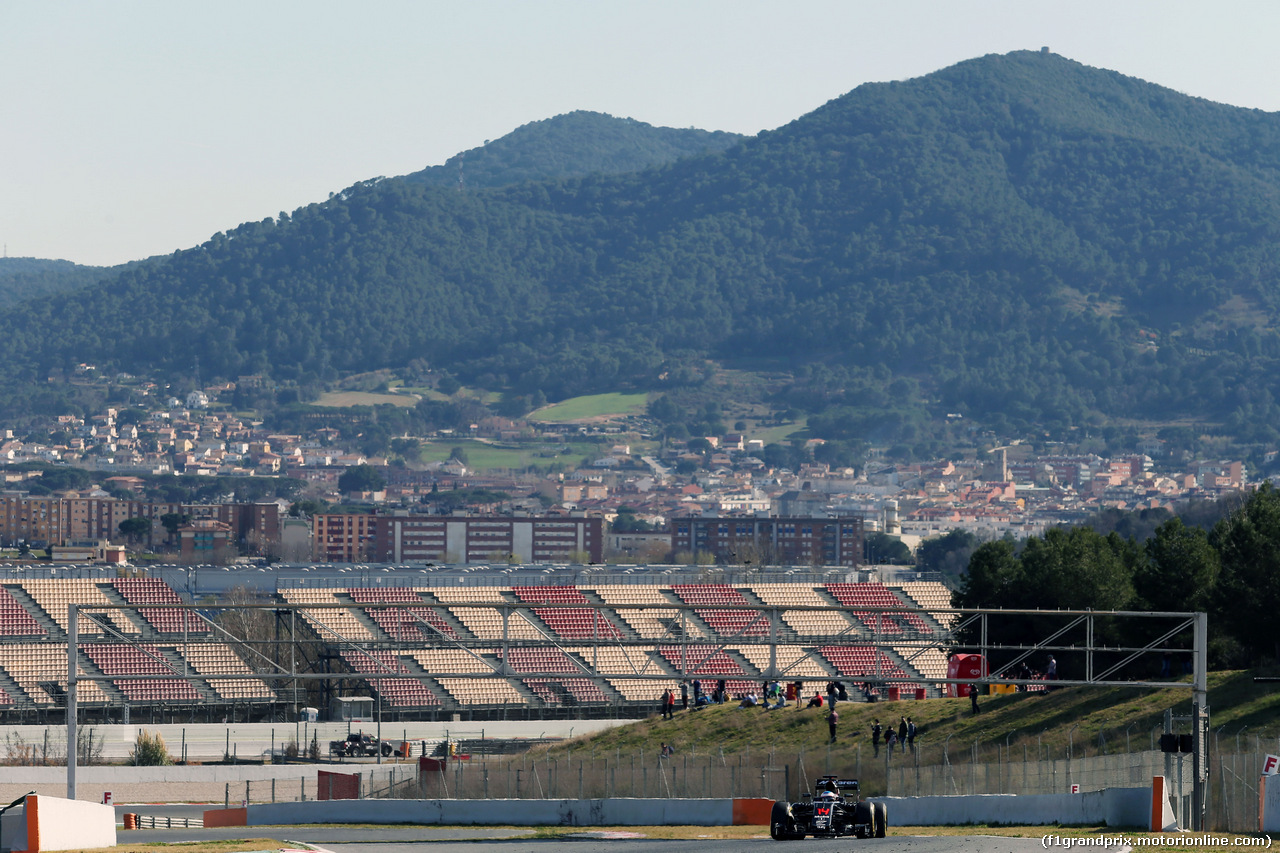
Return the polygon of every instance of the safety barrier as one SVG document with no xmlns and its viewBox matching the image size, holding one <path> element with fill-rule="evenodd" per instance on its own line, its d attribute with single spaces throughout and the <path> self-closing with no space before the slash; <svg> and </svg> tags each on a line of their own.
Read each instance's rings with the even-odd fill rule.
<svg viewBox="0 0 1280 853">
<path fill-rule="evenodd" d="M 203 827 L 204 823 L 202 818 L 144 815 L 139 814 L 124 814 L 124 829 L 182 828 Z"/>
<path fill-rule="evenodd" d="M 445 825 L 606 826 L 694 825 L 700 826 L 767 825 L 773 800 L 759 799 L 612 799 L 590 800 L 367 800 L 263 804 L 234 809 L 211 810 L 204 812 L 204 826 L 317 824 L 322 823 L 407 823 Z"/>
<path fill-rule="evenodd" d="M 28 795 L 20 812 L 16 810 L 5 814 L 0 839 L 0 847 L 7 850 L 22 850 L 30 853 L 87 849 L 116 846 L 116 829 L 114 809 L 110 806 L 41 795 Z"/>
</svg>

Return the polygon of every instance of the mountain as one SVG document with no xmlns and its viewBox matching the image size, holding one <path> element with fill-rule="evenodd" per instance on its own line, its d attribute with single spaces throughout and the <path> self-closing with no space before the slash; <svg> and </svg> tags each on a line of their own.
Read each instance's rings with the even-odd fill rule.
<svg viewBox="0 0 1280 853">
<path fill-rule="evenodd" d="M 481 188 L 433 187 L 420 175 L 365 182 L 284 218 L 242 225 L 196 248 L 142 263 L 66 302 L 26 302 L 31 322 L 0 345 L 19 378 L 34 380 L 61 363 L 90 360 L 132 371 L 185 372 L 197 358 L 204 376 L 261 373 L 311 386 L 348 372 L 424 361 L 478 385 L 551 398 L 608 388 L 663 388 L 694 380 L 704 360 L 787 373 L 793 380 L 776 402 L 814 412 L 809 425 L 828 438 L 914 441 L 924 420 L 960 412 L 999 427 L 1063 429 L 1124 420 L 1151 423 L 1191 417 L 1212 421 L 1244 441 L 1280 441 L 1280 339 L 1277 335 L 1280 223 L 1280 117 L 1204 101 L 1047 53 L 1021 52 L 972 60 L 912 81 L 864 85 L 773 132 L 639 171 Z"/>
<path fill-rule="evenodd" d="M 619 118 L 588 111 L 577 111 L 524 125 L 503 137 L 452 157 L 443 164 L 408 175 L 405 180 L 435 186 L 467 189 L 500 187 L 523 182 L 580 177 L 591 174 L 616 174 L 637 171 L 684 157 L 724 149 L 744 138 L 728 132 L 657 127 L 629 118 Z"/>
<path fill-rule="evenodd" d="M 105 268 L 79 265 L 63 260 L 49 260 L 30 258 L 1 258 L 0 263 L 0 307 L 9 307 L 28 299 L 67 292 L 96 282 L 109 275 L 110 271 Z"/>
</svg>

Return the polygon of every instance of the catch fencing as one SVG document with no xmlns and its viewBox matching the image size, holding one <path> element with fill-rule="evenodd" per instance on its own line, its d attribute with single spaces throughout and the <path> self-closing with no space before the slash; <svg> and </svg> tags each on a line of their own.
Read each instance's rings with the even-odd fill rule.
<svg viewBox="0 0 1280 853">
<path fill-rule="evenodd" d="M 544 754 L 474 757 L 470 760 L 450 760 L 429 771 L 370 785 L 368 796 L 443 799 L 527 798 L 536 799 L 743 797 L 796 800 L 823 774 L 859 779 L 863 796 L 929 796 L 983 794 L 1041 794 L 1081 792 L 1150 786 L 1153 775 L 1167 776 L 1171 805 L 1182 826 L 1189 826 L 1192 812 L 1192 772 L 1190 755 L 1167 755 L 1150 747 L 1144 734 L 1138 749 L 1107 751 L 1107 743 L 1070 744 L 1064 749 L 1030 740 L 1006 743 L 917 742 L 913 750 L 873 748 L 869 742 L 796 752 L 745 752 L 733 755 L 693 750 L 662 757 L 658 750 L 595 752 L 586 749 Z M 1278 739 L 1258 737 L 1249 739 L 1214 738 L 1214 745 L 1229 751 L 1210 750 L 1207 830 L 1230 832 L 1256 832 L 1259 775 L 1266 753 L 1280 751 Z"/>
</svg>

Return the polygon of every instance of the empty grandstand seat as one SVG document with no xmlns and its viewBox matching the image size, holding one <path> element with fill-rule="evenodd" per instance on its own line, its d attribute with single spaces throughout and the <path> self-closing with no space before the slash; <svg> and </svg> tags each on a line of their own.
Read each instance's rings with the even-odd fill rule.
<svg viewBox="0 0 1280 853">
<path fill-rule="evenodd" d="M 767 616 L 758 610 L 695 609 L 696 614 L 711 628 L 722 636 L 769 636 L 770 628 Z M 740 605 L 748 608 L 751 603 L 736 590 L 724 584 L 673 584 L 670 589 L 683 601 L 692 605 Z"/>
<path fill-rule="evenodd" d="M 112 684 L 133 702 L 169 701 L 197 703 L 203 701 L 203 697 L 191 682 L 182 676 L 166 659 L 160 649 L 153 645 L 88 644 L 80 646 L 81 651 L 101 669 L 105 676 L 154 676 L 146 679 L 114 679 Z"/>
<path fill-rule="evenodd" d="M 402 641 L 429 639 L 442 635 L 451 639 L 457 639 L 456 632 L 433 608 L 426 606 L 421 596 L 413 589 L 406 587 L 354 587 L 346 590 L 356 603 L 366 605 L 383 603 L 421 605 L 421 606 L 386 608 L 366 607 L 366 611 L 379 627 L 395 640 Z"/>
<path fill-rule="evenodd" d="M 363 642 L 378 639 L 351 611 L 349 607 L 327 607 L 322 609 L 301 609 L 300 614 L 318 634 L 322 642 L 331 643 L 340 640 Z M 295 588 L 284 588 L 278 592 L 287 603 L 301 605 L 318 604 L 335 605 L 343 604 L 332 589 Z"/>
<path fill-rule="evenodd" d="M 342 656 L 353 671 L 362 675 L 381 696 L 384 703 L 392 707 L 416 707 L 438 705 L 442 702 L 421 680 L 414 678 L 377 678 L 377 674 L 410 674 L 410 670 L 400 661 L 395 653 L 386 651 L 347 650 L 342 652 Z"/>
<path fill-rule="evenodd" d="M 36 620 L 6 588 L 0 586 L 0 635 L 12 637 L 37 636 L 43 636 L 47 633 Z"/>
<path fill-rule="evenodd" d="M 181 598 L 169 585 L 159 578 L 118 578 L 111 583 L 130 604 L 182 604 Z M 157 631 L 163 633 L 206 633 L 211 629 L 198 615 L 188 610 L 161 608 L 143 608 L 138 611 L 139 615 Z"/>
<path fill-rule="evenodd" d="M 606 603 L 614 607 L 617 617 L 643 639 L 679 638 L 684 637 L 703 638 L 703 633 L 689 620 L 682 620 L 680 610 L 670 607 L 671 603 L 659 586 L 638 584 L 634 585 L 610 585 L 594 587 L 592 591 Z"/>
<path fill-rule="evenodd" d="M 880 633 L 889 634 L 901 633 L 905 630 L 928 632 L 929 628 L 922 618 L 885 586 L 874 582 L 860 583 L 843 583 L 829 584 L 824 588 L 843 605 L 853 610 L 853 615 L 860 619 L 870 630 L 879 629 Z M 858 608 L 874 608 L 874 610 L 862 610 Z"/>
<path fill-rule="evenodd" d="M 96 608 L 91 612 L 96 619 L 105 620 L 118 631 L 125 634 L 139 634 L 139 628 L 115 606 L 94 580 L 77 578 L 23 580 L 18 584 L 55 623 L 65 632 L 68 628 L 68 607 L 71 603 Z M 78 633 L 86 635 L 101 634 L 102 630 L 89 618 L 78 618 L 77 623 Z"/>
<path fill-rule="evenodd" d="M 231 647 L 224 643 L 204 642 L 177 646 L 176 651 L 185 658 L 193 671 L 200 674 L 240 674 L 249 675 L 253 672 L 235 652 Z M 276 698 L 275 692 L 262 679 L 229 679 L 205 678 L 211 689 L 221 698 L 231 700 L 257 700 L 270 701 Z"/>
</svg>

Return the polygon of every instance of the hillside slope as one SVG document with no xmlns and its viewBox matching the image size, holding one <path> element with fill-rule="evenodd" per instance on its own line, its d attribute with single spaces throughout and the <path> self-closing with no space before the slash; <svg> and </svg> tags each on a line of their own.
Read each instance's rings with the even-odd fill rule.
<svg viewBox="0 0 1280 853">
<path fill-rule="evenodd" d="M 405 176 L 406 181 L 432 186 L 460 189 L 492 188 L 530 181 L 553 180 L 596 174 L 620 174 L 670 162 L 683 157 L 722 150 L 743 139 L 740 135 L 718 131 L 656 127 L 640 121 L 586 111 L 577 111 L 540 121 L 531 122 L 494 141 L 451 157 L 443 164 Z"/>
<path fill-rule="evenodd" d="M 205 375 L 259 373 L 305 382 L 422 359 L 479 385 L 556 398 L 605 389 L 666 387 L 703 358 L 793 372 L 828 404 L 860 399 L 896 379 L 919 381 L 918 404 L 1018 424 L 1064 425 L 1191 415 L 1218 420 L 1242 438 L 1267 441 L 1280 437 L 1279 368 L 1280 117 L 1210 103 L 1048 54 L 1022 52 L 973 60 L 917 80 L 863 86 L 778 130 L 713 152 L 631 173 L 459 192 L 404 178 L 366 182 L 281 220 L 244 225 L 193 249 L 141 265 L 70 304 L 29 303 L 33 329 L 10 338 L 4 356 L 34 379 L 45 367 L 75 358 L 179 373 L 198 358 Z"/>
<path fill-rule="evenodd" d="M 0 308 L 17 304 L 25 300 L 63 293 L 89 285 L 111 275 L 112 271 L 108 268 L 78 265 L 70 261 L 27 258 L 0 258 Z"/>
</svg>

